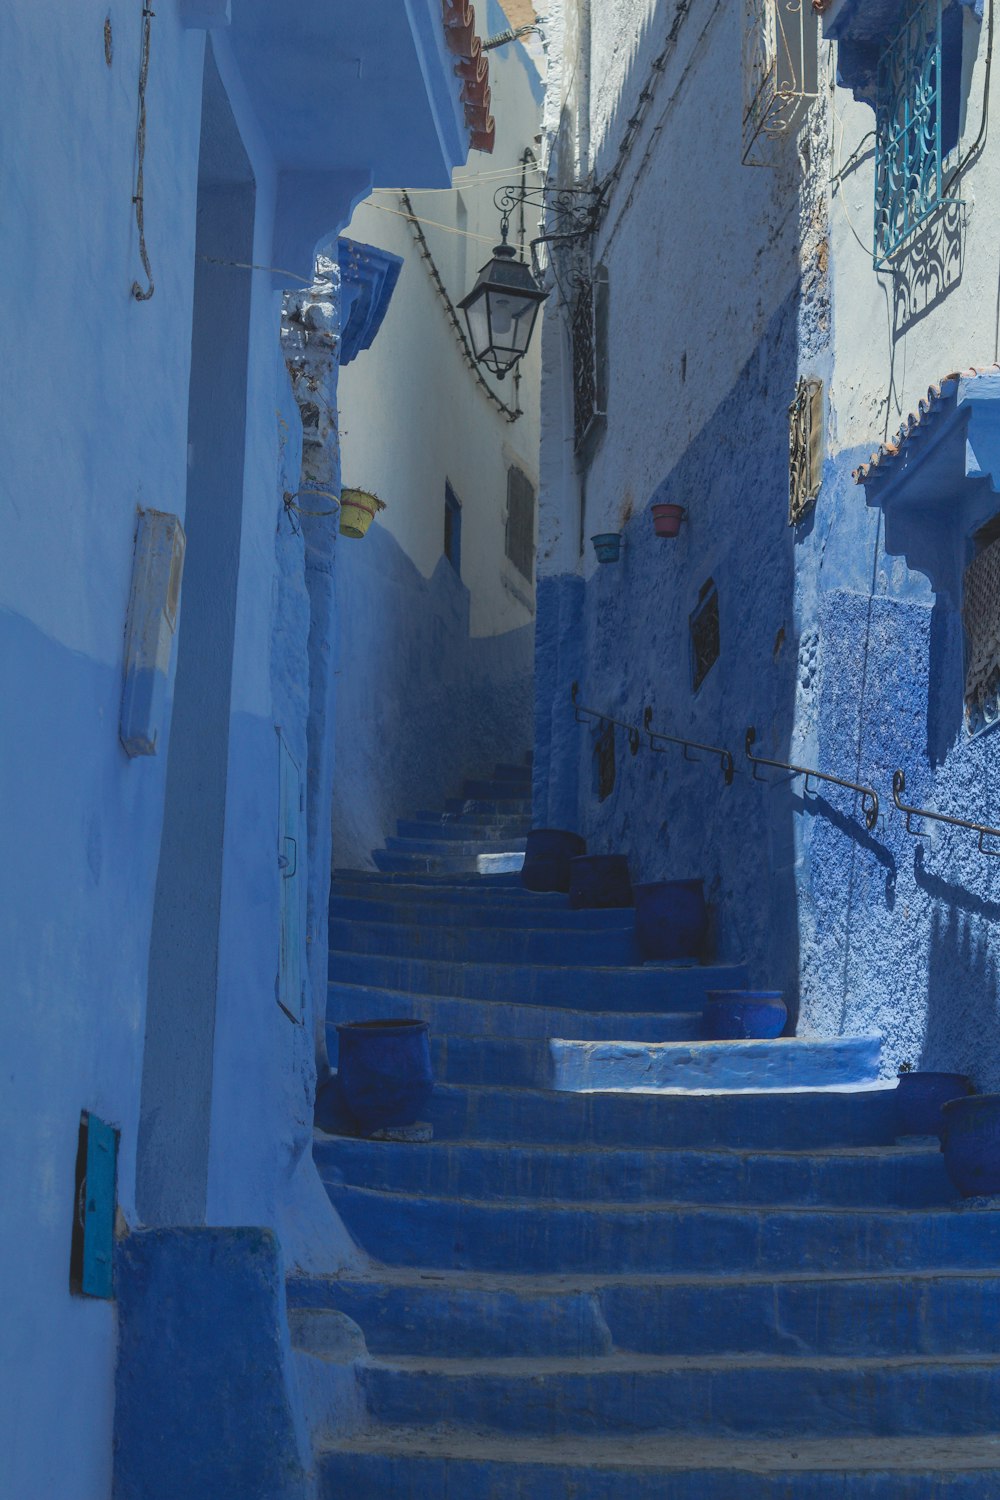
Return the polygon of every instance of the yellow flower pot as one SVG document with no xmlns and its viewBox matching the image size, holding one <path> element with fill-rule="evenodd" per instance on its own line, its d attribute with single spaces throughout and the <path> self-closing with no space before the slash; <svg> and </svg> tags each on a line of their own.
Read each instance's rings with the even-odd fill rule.
<svg viewBox="0 0 1000 1500">
<path fill-rule="evenodd" d="M 384 503 L 372 493 L 357 489 L 344 488 L 341 492 L 341 504 L 339 530 L 343 536 L 358 539 L 364 537 L 377 512 L 385 508 Z"/>
</svg>

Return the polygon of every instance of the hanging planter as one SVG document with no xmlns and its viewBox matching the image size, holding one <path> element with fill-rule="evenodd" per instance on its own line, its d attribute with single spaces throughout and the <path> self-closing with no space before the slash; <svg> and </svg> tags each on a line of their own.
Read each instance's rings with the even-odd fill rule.
<svg viewBox="0 0 1000 1500">
<path fill-rule="evenodd" d="M 339 532 L 345 536 L 356 539 L 364 538 L 376 514 L 385 508 L 385 503 L 373 493 L 358 489 L 342 488 Z"/>
<path fill-rule="evenodd" d="M 686 513 L 685 507 L 671 503 L 658 503 L 651 506 L 655 536 L 663 538 L 674 538 L 678 535 L 681 523 Z"/>
<path fill-rule="evenodd" d="M 619 561 L 621 545 L 621 533 L 604 533 L 593 535 L 591 539 L 598 561 L 603 564 Z"/>
</svg>

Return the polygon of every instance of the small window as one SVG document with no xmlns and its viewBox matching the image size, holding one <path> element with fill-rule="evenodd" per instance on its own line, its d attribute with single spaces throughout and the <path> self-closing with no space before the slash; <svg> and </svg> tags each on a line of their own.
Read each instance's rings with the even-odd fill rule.
<svg viewBox="0 0 1000 1500">
<path fill-rule="evenodd" d="M 522 575 L 531 583 L 533 577 L 535 514 L 535 489 L 525 473 L 515 465 L 508 469 L 507 515 L 505 548 L 507 556 Z"/>
<path fill-rule="evenodd" d="M 444 554 L 458 574 L 461 575 L 461 504 L 450 484 L 446 481 L 444 521 Z"/>
<path fill-rule="evenodd" d="M 692 689 L 696 693 L 720 654 L 720 628 L 718 594 L 713 580 L 709 579 L 701 589 L 696 607 L 689 617 Z"/>
</svg>

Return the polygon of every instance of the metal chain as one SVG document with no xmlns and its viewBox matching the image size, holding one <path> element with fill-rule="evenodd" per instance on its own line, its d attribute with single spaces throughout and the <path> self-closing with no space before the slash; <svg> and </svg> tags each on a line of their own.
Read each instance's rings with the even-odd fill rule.
<svg viewBox="0 0 1000 1500">
<path fill-rule="evenodd" d="M 515 422 L 523 413 L 519 405 L 514 409 L 500 399 L 486 381 L 480 371 L 473 352 L 459 319 L 457 310 L 446 289 L 425 237 L 421 224 L 414 214 L 412 204 L 407 192 L 401 191 L 399 196 L 418 248 L 450 322 L 463 357 L 483 392 L 504 415 L 509 423 Z"/>
<path fill-rule="evenodd" d="M 133 202 L 139 238 L 139 251 L 148 285 L 145 291 L 137 280 L 133 280 L 131 291 L 133 298 L 138 301 L 150 300 L 155 290 L 144 234 L 144 161 L 146 141 L 146 89 L 149 65 L 151 36 L 151 23 L 154 13 L 147 2 L 143 4 L 143 22 L 138 93 L 138 115 L 136 139 L 136 172 Z"/>
</svg>

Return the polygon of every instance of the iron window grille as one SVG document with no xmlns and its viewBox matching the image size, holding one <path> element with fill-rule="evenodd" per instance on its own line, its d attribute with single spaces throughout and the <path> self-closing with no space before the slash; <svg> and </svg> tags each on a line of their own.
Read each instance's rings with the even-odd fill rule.
<svg viewBox="0 0 1000 1500">
<path fill-rule="evenodd" d="M 794 399 L 789 410 L 789 525 L 797 525 L 815 502 L 821 484 L 823 437 L 823 384 L 819 379 L 802 377 L 798 383 Z"/>
<path fill-rule="evenodd" d="M 744 0 L 742 162 L 747 165 L 770 166 L 777 160 L 775 149 L 798 122 L 807 104 L 818 96 L 817 18 L 809 0 Z"/>
<path fill-rule="evenodd" d="M 505 548 L 506 556 L 529 583 L 533 580 L 535 515 L 536 500 L 534 487 L 524 472 L 516 466 L 508 468 L 507 513 Z"/>
<path fill-rule="evenodd" d="M 720 654 L 720 625 L 718 592 L 713 580 L 709 579 L 702 587 L 697 605 L 689 617 L 690 649 L 692 691 L 697 692 Z"/>
<path fill-rule="evenodd" d="M 961 9 L 952 5 L 944 23 L 941 0 L 905 0 L 902 24 L 880 57 L 877 76 L 874 229 L 873 261 L 876 269 L 886 266 L 946 199 L 942 165 L 949 151 L 957 144 L 961 63 Z"/>
<path fill-rule="evenodd" d="M 573 375 L 574 421 L 574 442 L 577 453 L 585 454 L 606 419 L 607 399 L 607 364 L 608 276 L 605 268 L 599 265 L 592 276 L 579 274 L 574 277 L 575 294 L 571 306 L 571 332 Z"/>
</svg>

